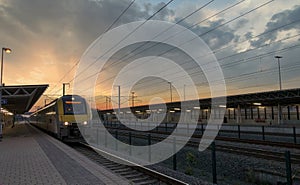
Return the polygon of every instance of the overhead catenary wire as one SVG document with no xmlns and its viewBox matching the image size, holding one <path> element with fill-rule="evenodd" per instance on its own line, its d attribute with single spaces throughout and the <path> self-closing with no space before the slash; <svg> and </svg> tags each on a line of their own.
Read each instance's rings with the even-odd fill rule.
<svg viewBox="0 0 300 185">
<path fill-rule="evenodd" d="M 248 73 L 241 74 L 240 76 L 236 77 L 231 77 L 227 79 L 226 80 L 228 84 L 234 83 L 235 82 L 236 84 L 236 81 L 244 81 L 249 79 L 253 79 L 253 77 L 257 78 L 261 78 L 256 75 L 260 73 L 269 74 L 273 74 L 278 70 L 277 67 L 273 67 L 273 68 L 262 70 L 262 73 L 261 71 L 257 71 Z M 155 93 L 155 91 L 150 93 L 150 92 L 147 93 L 142 96 L 142 98 L 148 97 L 152 97 L 156 95 L 158 95 L 164 93 L 169 89 L 166 88 L 165 90 L 161 90 L 161 89 L 162 88 L 158 88 L 156 89 L 161 91 L 159 91 Z M 295 65 L 282 68 L 283 72 L 288 72 L 295 71 L 299 70 L 300 66 L 300 64 L 295 64 Z M 205 82 L 203 82 L 199 84 L 197 85 L 204 85 L 208 84 Z M 248 88 L 248 84 L 247 86 L 246 90 Z M 243 77 L 244 77 L 244 79 L 240 78 Z M 240 90 L 242 90 L 241 87 Z M 206 94 L 208 93 L 207 91 Z M 273 83 L 272 85 L 274 85 Z M 262 85 L 261 87 L 263 87 Z"/>
<path fill-rule="evenodd" d="M 233 43 L 233 44 L 217 49 L 212 52 L 215 54 L 221 51 L 230 47 L 233 47 L 234 45 L 243 43 L 262 36 L 273 32 L 276 31 L 280 30 L 286 27 L 299 22 L 300 20 L 300 19 L 297 19 L 297 20 L 289 22 L 278 27 L 265 31 L 262 33 L 258 34 L 254 36 L 251 36 L 251 38 L 245 39 L 241 41 Z"/>
<path fill-rule="evenodd" d="M 202 36 L 211 32 L 219 28 L 236 20 L 256 10 L 258 10 L 258 9 L 263 7 L 274 1 L 275 0 L 270 0 L 272 1 L 269 1 L 258 6 L 242 14 L 228 21 L 226 21 L 226 22 L 211 29 L 204 33 L 203 33 L 199 35 L 203 35 Z M 157 56 L 161 56 L 174 50 L 174 48 L 170 49 L 164 52 Z M 92 77 L 97 74 L 99 73 L 94 73 L 96 74 L 93 74 L 81 80 L 84 81 Z M 199 37 L 196 37 L 192 39 L 185 42 L 179 45 L 187 44 L 186 43 L 190 42 L 195 39 Z"/>
<path fill-rule="evenodd" d="M 269 56 L 273 56 L 275 52 L 276 54 L 288 51 L 291 49 L 295 49 L 300 47 L 300 44 L 297 44 L 295 45 L 280 49 L 281 50 L 274 50 L 267 53 L 265 53 L 258 55 L 247 58 L 249 59 L 242 60 L 243 62 L 257 60 L 259 58 L 264 58 Z M 173 80 L 178 80 L 183 78 L 186 76 L 178 76 L 178 77 Z M 151 85 L 151 84 L 147 84 L 144 86 L 139 87 L 142 89 L 150 85 Z M 195 75 L 196 74 L 197 76 L 198 72 L 194 73 L 189 74 L 191 75 Z M 234 78 L 232 77 L 228 77 L 224 79 L 228 82 L 228 78 Z M 244 75 L 239 75 L 241 76 L 237 76 L 236 78 L 240 78 Z M 158 86 L 159 84 L 155 82 L 155 83 L 152 84 L 155 85 Z M 204 84 L 202 83 L 198 84 L 196 85 L 199 85 Z M 207 84 L 207 83 L 208 82 L 204 83 Z M 215 80 L 214 82 L 216 82 Z M 163 83 L 162 81 L 161 83 Z M 138 90 L 137 88 L 136 90 Z M 153 91 L 153 88 L 152 89 Z"/>
<path fill-rule="evenodd" d="M 225 79 L 228 84 L 229 80 L 231 80 L 235 78 L 242 80 L 243 80 L 242 77 L 244 76 L 248 76 L 246 75 L 250 76 L 246 79 L 251 79 L 251 76 L 248 75 L 256 76 L 259 73 L 257 72 L 253 73 L 253 72 L 250 73 L 240 74 L 239 76 L 235 77 L 236 76 L 230 77 L 228 77 Z M 279 51 L 280 50 L 269 52 L 268 55 L 270 56 L 274 54 L 274 53 L 278 53 L 286 51 L 288 51 L 287 48 L 286 48 Z M 297 68 L 295 67 L 300 67 L 296 65 L 289 67 L 293 70 Z M 254 56 L 256 57 L 252 57 L 251 60 L 254 60 L 258 58 L 258 57 L 261 58 L 261 55 L 260 57 L 258 56 Z M 156 82 L 155 86 L 156 85 L 155 87 L 159 87 L 157 88 L 160 89 L 159 83 L 158 85 L 156 81 L 155 84 Z M 154 95 L 152 91 L 154 90 L 155 92 L 155 89 L 153 88 L 151 88 L 151 94 Z M 267 55 L 265 54 L 263 54 L 263 57 L 267 57 Z M 201 84 L 195 84 L 198 85 L 203 85 L 203 83 L 199 83 Z M 293 48 L 296 48 L 300 46 L 300 45 L 296 46 Z M 145 85 L 149 86 L 154 87 L 148 84 Z M 143 86 L 140 88 L 144 89 Z M 277 68 L 275 67 L 274 69 L 276 70 Z M 139 90 L 137 89 L 136 89 L 137 91 Z M 284 69 L 283 71 L 285 71 Z M 263 72 L 265 72 L 264 70 Z M 180 78 L 179 76 L 178 78 Z M 244 80 L 246 80 L 245 78 Z M 163 83 L 162 81 L 161 83 Z M 206 82 L 205 84 L 207 84 Z"/>
<path fill-rule="evenodd" d="M 252 38 L 253 40 L 253 37 Z"/>
<path fill-rule="evenodd" d="M 208 2 L 202 6 L 198 8 L 194 11 L 188 14 L 188 15 L 176 22 L 176 24 L 178 24 L 188 18 L 201 10 L 213 2 L 215 0 L 212 0 Z M 154 14 L 150 17 L 144 22 L 140 25 L 134 30 L 130 33 L 131 35 L 133 33 L 142 26 L 145 22 L 151 20 L 149 19 L 153 17 Z M 93 74 L 92 74 L 85 78 L 80 81 L 84 81 L 92 77 L 97 74 L 98 74 L 98 72 Z M 165 32 L 169 29 L 170 29 L 174 26 L 170 26 L 170 27 L 165 30 L 164 30 L 158 34 L 157 35 L 156 37 Z M 103 55 L 99 57 L 96 61 L 87 67 L 86 69 L 93 65 L 100 58 L 106 54 L 103 54 Z M 124 40 L 130 36 L 129 33 L 128 35 L 119 42 L 118 43 L 118 44 L 122 42 Z M 132 51 L 130 52 L 133 52 L 139 48 L 140 46 L 136 48 Z M 147 42 L 142 45 L 145 45 L 150 42 Z M 73 78 L 70 82 L 74 80 L 76 78 Z M 166 7 L 165 5 L 164 7 L 162 7 L 159 11 L 163 8 Z M 154 13 L 157 14 L 157 13 L 158 12 Z M 107 67 L 108 66 L 104 67 L 107 68 Z M 246 0 L 242 0 L 244 1 Z"/>
<path fill-rule="evenodd" d="M 169 0 L 167 3 L 154 13 L 138 26 L 132 31 L 129 33 L 124 37 L 117 43 L 112 47 L 107 50 L 104 54 L 98 57 L 95 61 L 90 64 L 77 74 L 77 77 L 81 75 L 81 74 L 92 66 L 99 60 L 109 52 L 116 47 L 123 41 L 129 37 L 142 26 L 148 21 L 150 20 L 156 15 L 169 5 L 169 4 L 173 2 L 175 0 Z M 75 78 L 73 78 L 73 79 L 69 81 L 69 83 L 75 80 Z"/>
<path fill-rule="evenodd" d="M 208 34 L 209 33 L 214 31 L 221 27 L 222 27 L 244 16 L 256 10 L 265 6 L 274 1 L 275 0 L 271 0 L 257 7 L 238 16 L 215 27 L 205 32 L 198 35 L 192 39 L 187 41 L 186 42 L 179 45 L 180 46 L 181 46 L 194 40 L 200 37 L 200 38 Z M 185 30 L 181 31 L 183 32 L 176 33 L 168 37 L 161 42 L 164 42 L 170 39 L 175 37 L 176 36 L 180 33 L 187 31 Z M 137 54 L 139 54 L 160 44 L 162 43 L 157 43 L 152 46 L 143 50 L 142 51 Z M 199 24 L 204 22 L 204 20 L 208 20 L 207 18 L 187 28 L 190 29 L 195 26 Z M 227 10 L 230 8 L 231 8 L 238 5 L 245 1 L 241 1 L 225 9 Z M 171 49 L 167 51 L 164 53 L 160 55 L 162 55 L 169 52 L 174 50 L 175 49 Z M 220 14 L 218 13 L 217 13 L 212 16 L 208 17 L 211 18 L 215 16 Z M 137 55 L 136 53 L 135 55 Z"/>
<path fill-rule="evenodd" d="M 163 40 L 161 41 L 164 42 L 178 35 L 183 33 L 192 28 L 214 17 L 220 14 L 225 12 L 234 7 L 235 7 L 245 1 L 247 0 L 242 0 L 224 9 L 219 12 L 212 15 L 204 19 L 197 23 L 190 26 L 185 30 L 175 33 Z M 120 57 L 119 60 L 128 60 L 129 59 L 150 49 L 162 43 L 157 43 L 137 53 L 132 56 L 129 54 Z M 210 4 L 212 2 L 208 2 L 190 14 L 179 20 L 175 25 L 190 17 L 190 15 L 192 15 Z M 164 30 L 158 34 L 154 37 L 151 39 L 154 39 L 171 28 L 175 26 L 174 25 L 172 26 L 171 26 L 165 30 Z M 109 67 L 116 65 L 117 64 L 112 64 L 108 66 L 102 69 L 104 70 Z M 138 47 L 129 53 L 134 53 L 134 52 L 141 47 L 140 46 Z M 151 42 L 147 42 L 141 46 L 142 47 Z M 93 74 L 96 75 L 97 73 Z M 92 74 L 91 76 L 93 76 Z M 124 58 L 125 56 L 125 59 Z"/>
<path fill-rule="evenodd" d="M 198 8 L 194 11 L 178 21 L 176 24 L 178 24 L 188 18 L 201 10 L 205 7 L 207 6 L 215 0 L 212 0 L 208 2 L 202 6 Z M 97 72 L 88 76 L 83 79 L 80 80 L 83 81 L 84 81 L 89 79 L 94 76 L 98 74 L 100 72 Z M 136 29 L 131 32 L 132 33 L 133 33 L 141 26 L 147 21 L 151 19 L 150 18 L 154 17 L 155 16 L 151 16 Z M 164 32 L 171 28 L 172 28 L 172 26 L 167 29 L 167 30 L 163 30 L 160 34 L 164 33 Z M 74 81 L 75 78 L 73 78 L 73 79 L 69 81 L 69 83 L 73 81 Z M 99 57 L 95 62 L 90 65 L 91 66 L 99 59 Z M 159 11 L 163 8 L 165 7 L 166 6 L 162 7 Z M 135 50 L 139 48 L 138 46 Z M 106 54 L 102 54 L 104 55 L 100 56 L 101 57 Z M 156 11 L 155 15 L 157 13 Z M 125 38 L 121 39 L 124 40 L 124 39 Z M 86 70 L 88 68 L 87 66 Z M 246 0 L 242 0 L 244 1 Z M 125 57 L 124 55 L 123 57 Z M 147 45 L 147 42 L 146 43 Z"/>
<path fill-rule="evenodd" d="M 277 53 L 285 52 L 291 49 L 294 49 L 299 47 L 299 43 L 295 45 L 289 46 L 287 47 L 261 54 L 250 57 L 237 60 L 231 62 L 226 64 L 221 64 L 222 69 L 225 69 L 231 66 L 235 66 L 235 65 L 243 63 L 263 57 L 263 58 L 271 55 Z M 273 44 L 281 42 L 285 40 L 300 36 L 300 34 L 296 34 L 296 35 L 289 36 L 280 40 L 275 41 L 267 44 L 264 44 L 258 47 L 251 49 L 238 53 L 237 53 L 227 56 L 218 59 L 219 62 L 223 62 L 222 61 L 231 57 L 237 56 L 239 54 L 244 54 L 244 53 L 252 51 L 263 48 L 264 47 L 269 46 Z M 209 64 L 210 61 L 205 63 L 202 65 L 206 65 Z M 104 79 L 107 80 L 112 79 L 115 77 L 113 76 L 108 79 Z M 98 85 L 97 86 L 104 82 L 105 81 L 100 81 L 102 82 L 97 83 Z M 189 60 L 185 62 L 187 63 L 191 60 Z M 89 77 L 85 78 L 88 79 Z M 209 71 L 212 72 L 214 71 Z M 171 68 L 170 70 L 172 70 Z M 175 71 L 174 73 L 176 73 Z"/>
<path fill-rule="evenodd" d="M 105 33 L 109 31 L 120 19 L 128 10 L 133 4 L 134 4 L 135 0 L 132 0 L 130 3 L 121 13 L 113 22 L 108 28 L 107 26 L 107 29 L 103 32 Z"/>
<path fill-rule="evenodd" d="M 190 17 L 196 13 L 203 9 L 209 5 L 213 2 L 215 1 L 213 0 L 211 0 L 190 13 L 184 17 L 182 18 L 174 24 L 168 27 L 167 29 L 163 30 L 151 39 L 152 40 L 153 40 L 162 34 L 173 28 L 176 24 L 177 25 Z M 126 60 L 127 58 L 125 57 L 130 56 L 130 53 L 133 53 L 139 49 L 148 44 L 152 42 L 150 41 L 146 41 L 148 42 L 144 42 L 141 46 L 139 46 L 134 49 L 129 53 L 128 54 L 123 56 L 118 59 L 122 60 Z M 146 50 L 144 50 L 140 52 L 134 55 L 137 55 L 141 53 Z M 109 67 L 111 66 L 106 66 Z M 159 44 L 158 42 L 157 44 Z"/>
<path fill-rule="evenodd" d="M 112 23 L 113 24 L 109 24 L 111 25 L 107 27 L 104 32 L 105 33 L 111 29 L 120 19 L 129 9 L 134 3 L 135 1 L 136 0 L 132 0 L 129 4 L 121 13 Z M 80 59 L 78 59 L 76 63 L 72 66 L 70 70 L 66 73 L 65 74 L 59 81 L 58 83 L 61 83 L 62 81 L 68 74 L 69 73 L 80 63 Z M 57 83 L 48 94 L 50 94 L 51 91 L 52 93 L 53 89 L 55 89 L 58 85 Z M 54 93 L 55 94 L 62 90 L 62 88 L 58 90 Z"/>
<path fill-rule="evenodd" d="M 92 76 L 96 74 L 92 74 L 92 75 L 87 77 L 84 79 L 83 80 L 83 81 L 88 79 Z M 261 47 L 266 46 L 271 44 L 273 43 L 270 43 L 262 46 Z M 227 57 L 234 56 L 238 54 L 232 54 L 234 55 L 226 56 Z M 253 50 L 252 48 L 251 50 L 245 51 L 242 52 L 245 53 L 243 52 L 248 52 L 252 50 Z M 100 84 L 104 82 L 103 81 L 99 83 L 96 84 Z M 260 47 L 259 47 L 255 48 L 255 49 L 259 49 Z M 224 59 L 218 59 L 220 61 Z M 262 5 L 261 5 L 258 7 L 262 7 Z M 247 12 L 251 12 L 253 11 L 249 11 Z M 210 62 L 205 63 L 207 64 Z M 266 4 L 267 3 L 263 4 L 266 5 Z M 234 18 L 235 20 L 237 19 L 235 18 Z M 160 57 L 162 55 L 161 53 Z M 244 59 L 241 60 L 244 61 Z M 257 9 L 256 7 L 255 9 Z M 244 13 L 243 15 L 245 15 Z M 229 22 L 228 20 L 227 22 Z M 169 49 L 168 51 L 170 51 Z M 164 53 L 166 53 L 165 51 Z"/>
<path fill-rule="evenodd" d="M 63 77 L 61 77 L 57 84 L 46 94 L 55 94 L 59 92 L 61 89 L 62 91 L 62 88 L 53 93 L 52 93 L 54 90 L 58 85 L 59 84 L 64 80 L 62 79 L 65 79 L 70 72 L 71 74 L 71 71 L 75 69 L 75 67 L 79 64 L 80 60 L 78 59 L 72 67 L 67 71 Z"/>
</svg>

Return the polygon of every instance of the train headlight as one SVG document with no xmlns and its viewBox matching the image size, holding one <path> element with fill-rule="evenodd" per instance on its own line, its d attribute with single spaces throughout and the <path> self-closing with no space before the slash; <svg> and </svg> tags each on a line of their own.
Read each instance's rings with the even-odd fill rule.
<svg viewBox="0 0 300 185">
<path fill-rule="evenodd" d="M 64 122 L 64 125 L 67 126 L 69 125 L 69 122 Z"/>
<path fill-rule="evenodd" d="M 87 125 L 88 123 L 89 122 L 85 121 L 84 120 L 83 125 Z"/>
</svg>

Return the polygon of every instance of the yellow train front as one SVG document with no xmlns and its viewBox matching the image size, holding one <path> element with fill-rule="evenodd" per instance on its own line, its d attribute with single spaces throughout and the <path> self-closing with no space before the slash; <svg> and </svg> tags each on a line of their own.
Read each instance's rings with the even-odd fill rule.
<svg viewBox="0 0 300 185">
<path fill-rule="evenodd" d="M 88 106 L 84 98 L 77 95 L 65 95 L 52 102 L 43 108 L 37 111 L 31 115 L 30 120 L 31 124 L 32 124 L 54 135 L 60 139 L 66 141 L 75 141 L 82 138 L 78 126 L 87 125 L 90 120 L 91 116 Z"/>
</svg>

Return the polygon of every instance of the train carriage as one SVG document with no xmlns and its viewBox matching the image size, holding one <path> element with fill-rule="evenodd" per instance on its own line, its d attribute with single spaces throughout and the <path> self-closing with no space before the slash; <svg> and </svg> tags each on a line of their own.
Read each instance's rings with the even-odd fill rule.
<svg viewBox="0 0 300 185">
<path fill-rule="evenodd" d="M 82 138 L 78 126 L 87 125 L 91 118 L 91 114 L 85 99 L 77 95 L 65 95 L 55 100 L 46 106 L 39 110 L 33 113 L 30 117 L 30 123 L 54 135 L 60 139 L 69 141 L 78 139 Z"/>
</svg>

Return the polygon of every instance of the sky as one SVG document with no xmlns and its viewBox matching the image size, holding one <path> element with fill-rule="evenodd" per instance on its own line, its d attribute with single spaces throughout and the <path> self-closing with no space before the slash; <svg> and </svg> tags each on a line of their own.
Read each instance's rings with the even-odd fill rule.
<svg viewBox="0 0 300 185">
<path fill-rule="evenodd" d="M 126 7 L 130 4 L 130 0 L 0 0 L 0 46 L 12 48 L 12 54 L 4 54 L 4 73 L 3 82 L 7 85 L 36 84 L 49 84 L 49 89 L 35 106 L 42 106 L 44 102 L 62 95 L 62 83 L 71 82 L 67 92 L 72 94 L 72 82 L 81 57 L 91 43 L 99 37 L 116 19 Z M 179 23 L 200 36 L 214 53 L 223 71 L 228 95 L 267 91 L 278 90 L 278 64 L 274 56 L 279 55 L 283 57 L 281 61 L 282 83 L 283 89 L 298 88 L 300 77 L 299 73 L 300 67 L 299 55 L 300 47 L 300 0 L 276 0 L 272 1 L 266 0 L 261 1 L 257 0 L 215 0 L 194 14 Z M 126 23 L 145 20 L 170 1 L 164 0 L 136 0 L 111 28 L 115 28 Z M 195 0 L 174 0 L 155 16 L 151 20 L 161 20 L 175 23 L 211 1 Z M 151 78 L 141 80 L 134 88 L 136 104 L 147 104 L 153 95 L 158 95 L 167 101 L 169 100 L 169 84 L 160 79 Z M 127 61 L 122 61 L 122 63 L 103 71 L 98 80 L 99 84 L 95 90 L 97 98 L 97 107 L 103 109 L 106 105 L 106 96 L 110 95 L 111 81 Z M 209 97 L 209 90 L 204 73 L 199 70 L 193 77 L 197 82 L 197 88 L 201 98 Z M 155 55 L 169 46 L 160 46 L 153 47 L 151 51 L 138 55 L 131 47 L 125 48 L 116 55 L 119 60 L 124 53 L 130 53 L 136 58 L 149 55 Z M 182 60 L 184 55 L 178 51 L 169 54 L 168 58 Z M 186 67 L 187 72 L 193 75 L 196 69 L 190 66 Z M 174 90 L 174 100 L 179 100 L 176 92 Z M 124 97 L 122 101 L 129 101 L 131 97 Z M 189 87 L 184 87 L 188 98 Z M 112 58 L 113 62 L 121 62 Z M 234 6 L 225 11 L 229 6 Z"/>
</svg>

